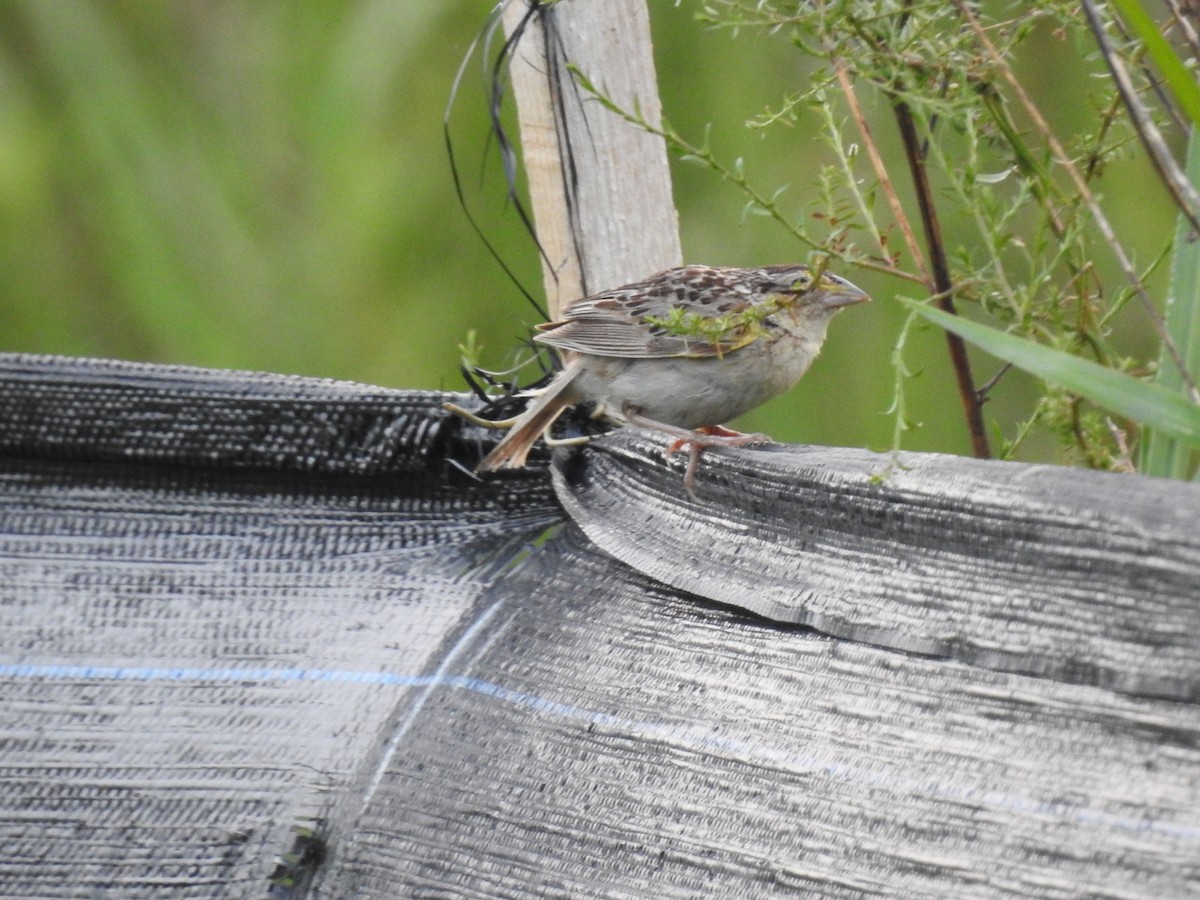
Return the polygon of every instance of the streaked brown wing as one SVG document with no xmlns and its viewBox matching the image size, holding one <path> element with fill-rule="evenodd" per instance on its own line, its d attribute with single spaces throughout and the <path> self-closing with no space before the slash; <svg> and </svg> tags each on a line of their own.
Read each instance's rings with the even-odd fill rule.
<svg viewBox="0 0 1200 900">
<path fill-rule="evenodd" d="M 685 299 L 681 293 L 649 282 L 624 289 L 580 299 L 569 305 L 558 320 L 538 326 L 541 332 L 534 339 L 548 345 L 597 355 L 630 358 L 710 357 L 732 352 L 752 342 L 756 335 L 747 327 L 736 327 L 723 332 L 718 342 L 703 334 L 677 334 L 661 325 L 647 323 L 647 318 L 665 319 L 674 307 L 705 315 L 709 310 Z M 734 304 L 722 304 L 722 314 L 735 313 L 749 306 L 749 300 Z"/>
</svg>

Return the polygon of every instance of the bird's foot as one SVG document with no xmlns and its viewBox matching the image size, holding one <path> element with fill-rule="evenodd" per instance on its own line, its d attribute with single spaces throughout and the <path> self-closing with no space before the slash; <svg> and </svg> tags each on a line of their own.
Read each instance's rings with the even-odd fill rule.
<svg viewBox="0 0 1200 900">
<path fill-rule="evenodd" d="M 626 420 L 635 425 L 664 433 L 676 439 L 667 447 L 665 455 L 669 457 L 686 449 L 689 456 L 684 478 L 684 487 L 691 496 L 695 497 L 695 480 L 699 465 L 700 457 L 704 450 L 714 447 L 728 447 L 755 446 L 772 443 L 772 438 L 762 433 L 743 433 L 718 425 L 705 426 L 692 430 L 659 422 L 641 415 L 636 410 L 625 408 L 624 413 Z"/>
<path fill-rule="evenodd" d="M 721 425 L 707 425 L 694 429 L 694 434 L 699 435 L 699 440 L 707 446 L 755 446 L 773 443 L 772 438 L 765 434 L 759 433 L 745 433 L 734 430 Z M 690 435 L 687 439 L 682 438 L 675 443 L 694 440 Z"/>
<path fill-rule="evenodd" d="M 687 450 L 689 457 L 684 478 L 684 485 L 690 496 L 695 496 L 695 480 L 703 450 L 713 447 L 726 447 L 759 446 L 773 442 L 770 437 L 761 433 L 743 433 L 718 425 L 700 427 L 686 437 L 679 437 L 668 446 L 665 454 L 668 458 L 676 453 Z"/>
</svg>

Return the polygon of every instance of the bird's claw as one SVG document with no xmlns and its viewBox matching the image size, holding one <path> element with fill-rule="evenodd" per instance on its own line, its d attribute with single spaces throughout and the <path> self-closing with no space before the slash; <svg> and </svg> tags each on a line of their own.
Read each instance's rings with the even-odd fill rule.
<svg viewBox="0 0 1200 900">
<path fill-rule="evenodd" d="M 694 436 L 680 437 L 675 440 L 667 447 L 665 455 L 667 459 L 686 448 L 689 454 L 684 480 L 684 486 L 690 496 L 695 497 L 695 479 L 699 465 L 700 457 L 704 450 L 713 447 L 731 446 L 736 447 L 765 445 L 773 442 L 769 436 L 761 433 L 743 433 L 717 425 L 697 428 Z"/>
</svg>

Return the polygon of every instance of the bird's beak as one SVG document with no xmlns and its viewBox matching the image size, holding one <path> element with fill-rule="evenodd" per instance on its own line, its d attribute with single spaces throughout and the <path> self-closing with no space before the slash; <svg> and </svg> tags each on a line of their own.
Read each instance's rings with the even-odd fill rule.
<svg viewBox="0 0 1200 900">
<path fill-rule="evenodd" d="M 848 280 L 831 274 L 825 274 L 822 278 L 822 288 L 827 292 L 821 299 L 821 305 L 826 308 L 835 309 L 870 301 L 870 296 Z"/>
</svg>

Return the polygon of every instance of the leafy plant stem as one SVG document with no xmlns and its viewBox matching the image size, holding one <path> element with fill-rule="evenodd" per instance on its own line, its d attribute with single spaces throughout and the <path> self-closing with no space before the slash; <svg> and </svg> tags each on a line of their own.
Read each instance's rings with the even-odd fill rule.
<svg viewBox="0 0 1200 900">
<path fill-rule="evenodd" d="M 929 283 L 930 277 L 914 232 L 897 194 L 877 146 L 871 134 L 856 95 L 844 61 L 834 57 L 833 64 L 838 82 L 860 134 L 873 169 L 910 254 L 922 278 Z M 848 174 L 848 182 L 854 184 L 853 174 Z"/>
<path fill-rule="evenodd" d="M 1138 297 L 1160 340 L 1165 353 L 1177 370 L 1193 402 L 1200 403 L 1200 393 L 1177 346 L 1137 273 L 1133 264 L 1091 190 L 1035 105 L 993 43 L 965 0 L 955 0 L 956 6 L 982 46 L 996 65 L 1045 141 L 1052 154 L 1072 181 L 1119 265 Z"/>
<path fill-rule="evenodd" d="M 1024 338 L 1018 337 L 945 312 L 932 306 L 898 296 L 900 303 L 945 329 L 953 331 L 986 351 L 1117 414 L 1161 431 L 1192 446 L 1200 446 L 1200 405 L 1158 384 L 1143 382 L 1125 373 Z"/>
<path fill-rule="evenodd" d="M 891 451 L 897 454 L 901 448 L 903 434 L 910 429 L 906 401 L 905 380 L 913 376 L 904 362 L 904 351 L 911 326 L 919 318 L 915 310 L 907 316 L 896 339 L 892 352 L 892 364 L 894 375 L 892 403 L 887 411 L 893 418 L 893 427 Z"/>
<path fill-rule="evenodd" d="M 1091 29 L 1132 122 L 1162 183 L 1169 191 L 1178 209 L 1190 221 L 1192 229 L 1200 230 L 1200 196 L 1184 175 L 1175 161 L 1165 140 L 1138 95 L 1128 71 L 1116 53 L 1093 0 L 1083 0 L 1083 7 Z"/>
<path fill-rule="evenodd" d="M 887 261 L 877 261 L 859 256 L 850 257 L 813 239 L 786 216 L 773 199 L 764 195 L 753 186 L 740 169 L 727 166 L 718 159 L 707 146 L 696 146 L 687 141 L 664 120 L 661 127 L 652 124 L 636 110 L 630 111 L 624 109 L 594 85 L 576 65 L 567 65 L 583 90 L 593 97 L 603 108 L 650 134 L 663 138 L 671 149 L 685 156 L 700 161 L 724 180 L 729 181 L 745 193 L 753 204 L 783 226 L 788 232 L 811 248 L 850 264 L 917 283 L 926 283 L 921 275 L 907 271 Z"/>
</svg>

